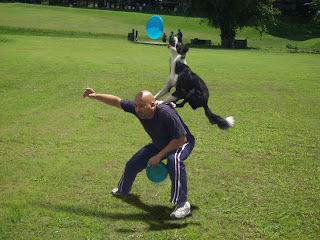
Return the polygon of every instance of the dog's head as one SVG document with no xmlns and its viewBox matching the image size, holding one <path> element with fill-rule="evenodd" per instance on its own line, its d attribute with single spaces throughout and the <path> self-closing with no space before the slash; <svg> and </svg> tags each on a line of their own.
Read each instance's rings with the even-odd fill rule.
<svg viewBox="0 0 320 240">
<path fill-rule="evenodd" d="M 177 36 L 173 34 L 173 35 L 170 36 L 168 48 L 172 53 L 174 55 L 179 54 L 177 55 L 182 55 L 183 59 L 184 58 L 186 54 L 189 49 L 189 47 L 179 42 Z"/>
</svg>

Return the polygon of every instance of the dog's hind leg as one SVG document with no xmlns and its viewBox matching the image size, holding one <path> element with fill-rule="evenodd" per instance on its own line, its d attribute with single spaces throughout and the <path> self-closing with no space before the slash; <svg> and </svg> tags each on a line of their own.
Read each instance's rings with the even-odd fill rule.
<svg viewBox="0 0 320 240">
<path fill-rule="evenodd" d="M 191 89 L 188 93 L 187 95 L 181 103 L 177 104 L 176 105 L 177 108 L 181 108 L 184 107 L 184 106 L 188 101 L 190 105 L 190 101 L 192 97 L 193 97 L 196 91 L 195 89 Z"/>
<path fill-rule="evenodd" d="M 182 100 L 184 101 L 178 104 L 176 104 L 177 109 L 178 108 L 180 108 L 184 107 L 184 105 L 188 102 L 186 100 Z"/>
</svg>

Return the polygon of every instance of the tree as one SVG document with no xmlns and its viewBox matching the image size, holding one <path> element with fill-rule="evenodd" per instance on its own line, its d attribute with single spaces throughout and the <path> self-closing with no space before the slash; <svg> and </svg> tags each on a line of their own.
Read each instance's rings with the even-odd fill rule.
<svg viewBox="0 0 320 240">
<path fill-rule="evenodd" d="M 221 32 L 221 42 L 223 47 L 230 47 L 230 41 L 234 41 L 237 29 L 240 29 L 246 26 L 255 26 L 261 33 L 266 30 L 265 23 L 275 20 L 275 16 L 279 15 L 279 10 L 273 8 L 272 4 L 272 0 L 200 0 L 202 1 L 194 0 L 190 0 L 187 13 L 189 15 L 197 15 L 202 17 L 207 22 L 209 26 L 220 28 Z"/>
<path fill-rule="evenodd" d="M 98 0 L 98 8 L 102 8 L 106 5 L 105 4 L 104 0 Z"/>
<path fill-rule="evenodd" d="M 313 15 L 313 18 L 312 18 L 315 23 L 320 24 L 320 0 L 314 0 L 310 3 L 306 3 L 305 5 L 310 5 L 311 14 Z"/>
</svg>

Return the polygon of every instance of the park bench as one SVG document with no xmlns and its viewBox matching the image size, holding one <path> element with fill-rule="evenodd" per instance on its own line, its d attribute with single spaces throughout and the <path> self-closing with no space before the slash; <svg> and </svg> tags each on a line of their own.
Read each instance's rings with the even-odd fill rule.
<svg viewBox="0 0 320 240">
<path fill-rule="evenodd" d="M 211 40 L 201 40 L 197 38 L 195 38 L 192 40 L 191 41 L 192 44 L 205 45 L 211 45 Z"/>
</svg>

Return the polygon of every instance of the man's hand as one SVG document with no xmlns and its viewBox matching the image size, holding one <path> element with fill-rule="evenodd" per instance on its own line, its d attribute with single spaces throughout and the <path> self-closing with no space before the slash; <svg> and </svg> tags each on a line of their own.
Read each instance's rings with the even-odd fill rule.
<svg viewBox="0 0 320 240">
<path fill-rule="evenodd" d="M 121 104 L 121 98 L 119 98 L 119 97 L 107 94 L 101 94 L 97 93 L 92 89 L 87 87 L 83 93 L 83 97 L 89 97 L 89 98 L 98 100 L 112 106 L 114 106 L 118 108 L 122 109 Z"/>
<path fill-rule="evenodd" d="M 157 155 L 153 156 L 153 157 L 149 159 L 148 164 L 149 167 L 158 165 L 162 159 L 159 155 Z"/>
<path fill-rule="evenodd" d="M 96 94 L 94 90 L 90 88 L 86 88 L 84 92 L 83 91 L 83 95 L 84 99 L 86 96 L 90 98 L 95 98 L 96 96 Z"/>
<path fill-rule="evenodd" d="M 163 149 L 156 155 L 153 157 L 149 159 L 148 164 L 149 168 L 151 166 L 155 166 L 160 163 L 161 160 L 165 157 L 171 152 L 178 149 L 181 146 L 187 142 L 187 138 L 186 135 L 176 139 L 172 139 L 167 146 Z"/>
</svg>

